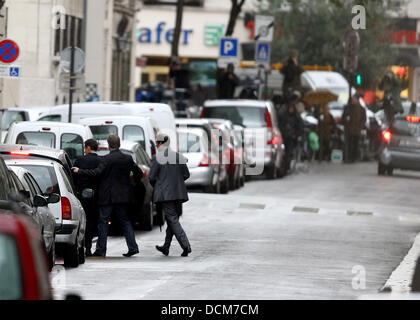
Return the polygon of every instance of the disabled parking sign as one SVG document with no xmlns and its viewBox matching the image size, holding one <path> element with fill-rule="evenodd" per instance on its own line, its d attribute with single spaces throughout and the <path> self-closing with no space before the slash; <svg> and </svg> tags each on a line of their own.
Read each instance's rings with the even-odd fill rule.
<svg viewBox="0 0 420 320">
<path fill-rule="evenodd" d="M 21 75 L 21 69 L 19 66 L 11 65 L 13 66 L 7 65 L 1 65 L 0 63 L 0 78 L 18 79 Z"/>
</svg>

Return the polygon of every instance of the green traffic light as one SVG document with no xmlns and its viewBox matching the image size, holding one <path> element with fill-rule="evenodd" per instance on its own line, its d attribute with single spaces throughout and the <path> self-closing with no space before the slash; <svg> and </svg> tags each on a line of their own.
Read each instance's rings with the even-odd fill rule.
<svg viewBox="0 0 420 320">
<path fill-rule="evenodd" d="M 357 85 L 359 85 L 359 87 L 362 83 L 362 77 L 359 73 L 359 75 L 357 75 Z"/>
</svg>

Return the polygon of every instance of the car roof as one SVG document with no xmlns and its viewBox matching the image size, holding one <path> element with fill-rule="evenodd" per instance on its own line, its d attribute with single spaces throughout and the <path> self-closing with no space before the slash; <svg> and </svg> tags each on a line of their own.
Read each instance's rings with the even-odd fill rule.
<svg viewBox="0 0 420 320">
<path fill-rule="evenodd" d="M 209 100 L 204 103 L 205 107 L 215 107 L 230 106 L 251 107 L 260 107 L 262 108 L 267 106 L 267 101 L 259 100 L 236 99 L 226 99 L 224 100 Z"/>
<path fill-rule="evenodd" d="M 137 116 L 133 115 L 122 116 L 118 116 L 110 115 L 112 116 L 108 116 L 90 117 L 84 118 L 79 121 L 82 122 L 90 120 L 102 120 L 107 121 L 107 120 L 112 121 L 121 120 L 119 121 L 125 120 L 129 120 L 127 121 L 134 120 L 150 120 L 150 117 L 148 116 L 140 116 L 142 115 Z"/>
<path fill-rule="evenodd" d="M 86 128 L 86 125 L 72 123 L 60 122 L 39 121 L 38 121 L 25 121 L 27 122 L 22 122 L 14 123 L 14 127 L 19 127 L 24 126 L 24 127 L 28 126 L 47 127 L 57 127 L 62 128 L 60 127 L 75 128 Z"/>
<path fill-rule="evenodd" d="M 48 167 L 53 167 L 54 165 L 54 160 L 42 159 L 7 159 L 9 160 L 5 160 L 6 165 L 9 166 L 18 166 L 16 167 L 28 165 Z"/>
<path fill-rule="evenodd" d="M 55 149 L 43 147 L 28 145 L 16 145 L 0 144 L 0 153 L 18 152 L 27 154 L 48 160 L 53 160 L 62 163 L 61 158 L 64 158 L 66 153 L 64 150 Z"/>
</svg>

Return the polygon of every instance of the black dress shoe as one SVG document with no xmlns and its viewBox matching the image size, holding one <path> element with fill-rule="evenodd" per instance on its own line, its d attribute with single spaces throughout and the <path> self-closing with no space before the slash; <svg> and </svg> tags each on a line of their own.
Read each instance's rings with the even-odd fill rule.
<svg viewBox="0 0 420 320">
<path fill-rule="evenodd" d="M 156 250 L 162 253 L 163 255 L 168 256 L 169 254 L 169 250 L 165 248 L 160 246 L 156 246 Z"/>
<path fill-rule="evenodd" d="M 125 257 L 127 257 L 127 258 L 140 253 L 138 252 L 140 251 L 130 251 L 127 253 L 122 255 Z"/>
<path fill-rule="evenodd" d="M 89 251 L 87 248 L 85 255 L 87 257 L 92 257 L 93 255 L 90 249 Z"/>
<path fill-rule="evenodd" d="M 184 249 L 183 253 L 180 255 L 183 257 L 188 257 L 188 255 L 192 252 L 191 247 L 187 247 L 189 248 Z"/>
</svg>

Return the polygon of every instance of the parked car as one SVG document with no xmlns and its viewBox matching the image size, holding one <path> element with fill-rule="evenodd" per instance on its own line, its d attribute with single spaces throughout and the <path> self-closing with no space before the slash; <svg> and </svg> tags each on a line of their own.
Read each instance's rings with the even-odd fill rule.
<svg viewBox="0 0 420 320">
<path fill-rule="evenodd" d="M 35 179 L 45 196 L 49 197 L 53 194 L 58 194 L 61 198 L 58 203 L 50 203 L 48 206 L 55 217 L 56 227 L 56 249 L 57 253 L 63 256 L 65 266 L 70 267 L 76 267 L 85 261 L 84 250 L 84 240 L 86 224 L 86 217 L 82 206 L 76 195 L 72 180 L 72 177 L 70 169 L 69 158 L 64 151 L 38 147 L 18 145 L 0 145 L 0 155 L 5 159 L 8 166 L 15 166 L 27 169 Z"/>
<path fill-rule="evenodd" d="M 149 156 L 143 148 L 141 144 L 133 142 L 122 141 L 121 144 L 120 151 L 131 156 L 133 160 L 140 168 L 143 172 L 143 177 L 140 185 L 134 184 L 133 191 L 133 203 L 131 203 L 130 215 L 129 217 L 133 224 L 139 226 L 142 230 L 152 231 L 154 224 L 154 218 L 157 214 L 153 204 L 153 188 L 150 183 L 149 175 L 151 164 L 151 160 Z M 109 149 L 103 149 L 98 152 L 98 155 L 103 156 L 109 154 Z"/>
<path fill-rule="evenodd" d="M 48 203 L 56 203 L 60 201 L 60 197 L 56 193 L 53 197 L 46 198 L 43 194 L 39 186 L 29 171 L 23 168 L 11 166 L 9 171 L 11 175 L 12 181 L 16 189 L 23 197 L 21 204 L 22 210 L 35 221 L 39 231 L 43 237 L 43 243 L 47 251 L 50 270 L 52 269 L 55 263 L 55 243 L 56 231 L 55 218 L 48 207 Z"/>
<path fill-rule="evenodd" d="M 246 151 L 250 156 L 252 162 L 250 165 L 264 168 L 264 173 L 267 179 L 272 179 L 277 177 L 281 177 L 285 174 L 284 157 L 284 147 L 281 133 L 278 126 L 276 114 L 274 106 L 270 101 L 248 100 L 240 100 L 233 99 L 231 100 L 210 100 L 205 102 L 202 112 L 201 118 L 209 118 L 230 120 L 235 125 L 239 125 L 245 128 L 245 138 L 248 140 L 247 136 L 251 135 L 246 133 L 252 132 L 255 129 L 263 129 L 264 141 L 256 141 L 255 151 L 252 146 L 254 144 L 246 141 Z M 253 156 L 254 150 L 257 156 Z"/>
<path fill-rule="evenodd" d="M 39 146 L 56 149 L 65 150 L 73 163 L 79 156 L 84 155 L 84 142 L 94 137 L 89 127 L 84 125 L 64 123 L 50 122 L 37 121 L 35 122 L 13 123 L 9 129 L 5 142 L 7 144 L 14 144 Z"/>
<path fill-rule="evenodd" d="M 228 165 L 222 162 L 224 151 L 227 156 L 227 150 L 223 146 L 221 142 L 221 134 L 218 130 L 214 130 L 208 119 L 176 119 L 176 125 L 178 129 L 200 129 L 205 132 L 204 136 L 207 140 L 206 146 L 207 150 L 207 154 L 210 158 L 212 167 L 212 171 L 217 178 L 211 179 L 212 184 L 204 187 L 205 192 L 214 193 L 221 193 L 226 194 L 229 190 L 229 186 Z M 188 183 L 192 186 L 192 180 L 190 178 Z"/>
<path fill-rule="evenodd" d="M 378 164 L 378 174 L 381 175 L 385 174 L 392 175 L 395 168 L 396 169 L 411 170 L 420 171 L 420 116 L 397 116 L 388 129 L 383 132 L 383 143 L 382 150 L 379 157 Z"/>
<path fill-rule="evenodd" d="M 116 134 L 120 136 L 122 141 L 139 143 L 151 158 L 156 152 L 155 137 L 159 130 L 158 126 L 154 120 L 149 117 L 131 116 L 109 116 L 105 117 L 98 117 L 81 119 L 78 123 L 89 126 L 95 139 L 101 142 L 102 147 L 104 145 L 109 135 Z"/>
<path fill-rule="evenodd" d="M 37 121 L 43 112 L 45 112 L 51 107 L 30 107 L 26 108 L 19 107 L 15 108 L 8 108 L 0 109 L 1 116 L 1 131 L 2 129 L 1 138 L 1 142 L 4 142 L 7 134 L 8 130 L 12 124 L 16 122 L 29 121 Z"/>
<path fill-rule="evenodd" d="M 53 297 L 48 268 L 48 263 L 47 254 L 42 243 L 42 236 L 27 216 L 20 214 L 13 207 L 9 202 L 0 201 L 0 284 L 0 300 L 52 300 Z"/>
</svg>

